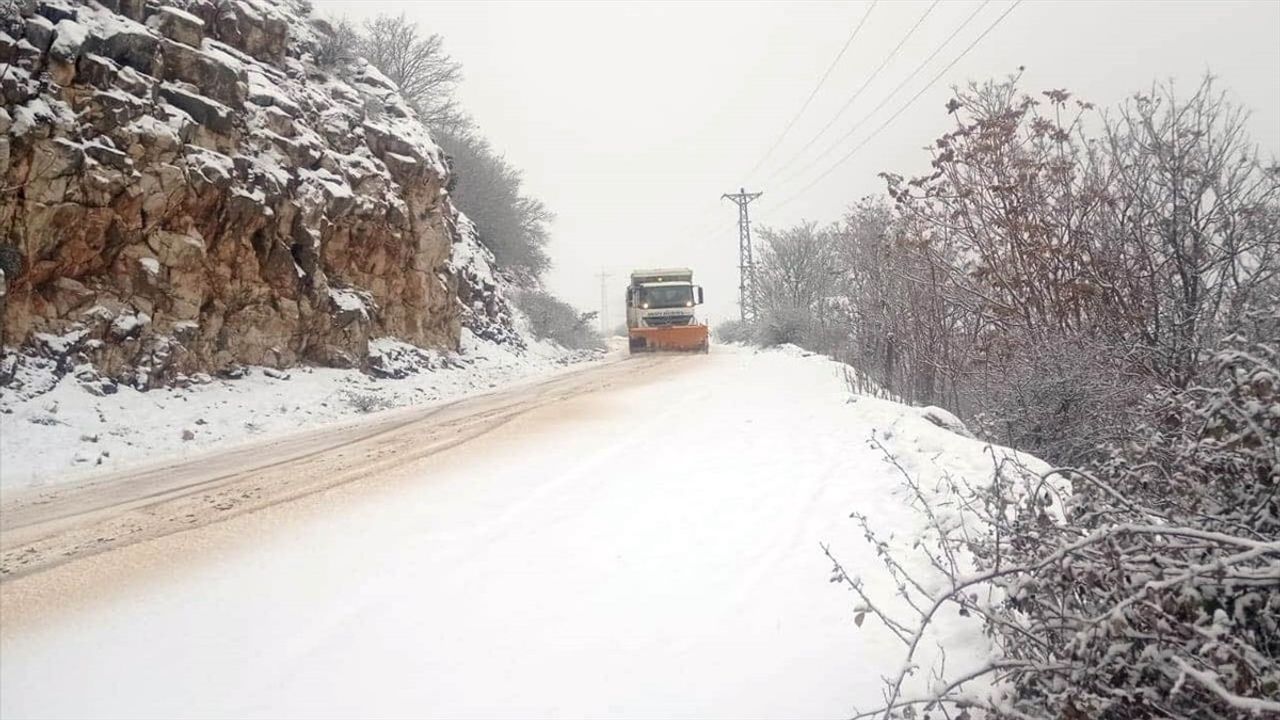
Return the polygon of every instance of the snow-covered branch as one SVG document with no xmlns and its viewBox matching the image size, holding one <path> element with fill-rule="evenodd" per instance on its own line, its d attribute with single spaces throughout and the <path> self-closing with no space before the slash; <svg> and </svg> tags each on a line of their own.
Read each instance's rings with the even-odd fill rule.
<svg viewBox="0 0 1280 720">
<path fill-rule="evenodd" d="M 992 718 L 1057 717 L 1250 719 L 1276 713 L 1280 686 L 1280 511 L 1275 502 L 1280 463 L 1280 378 L 1274 349 L 1247 353 L 1224 351 L 1219 359 L 1221 384 L 1150 398 L 1149 411 L 1156 422 L 1139 430 L 1144 443 L 1114 448 L 1110 460 L 1088 469 L 1059 469 L 1039 474 L 1017 467 L 1016 460 L 996 463 L 993 482 L 972 487 L 953 481 L 931 493 L 892 457 L 906 490 L 926 522 L 925 535 L 908 550 L 889 544 L 866 518 L 859 518 L 865 535 L 920 615 L 914 627 L 894 626 L 895 634 L 907 637 L 900 669 L 887 678 L 884 705 L 855 717 L 918 717 L 920 711 L 982 709 Z M 945 607 L 982 620 L 996 652 L 989 664 L 948 678 L 941 669 L 929 693 L 912 695 L 906 682 L 922 665 L 918 655 Z M 864 598 L 864 609 L 879 618 L 887 614 Z M 929 579 L 914 577 L 907 569 L 924 567 Z M 928 547 L 949 547 L 949 554 L 928 553 Z M 920 555 L 913 563 L 903 557 L 908 552 Z"/>
</svg>

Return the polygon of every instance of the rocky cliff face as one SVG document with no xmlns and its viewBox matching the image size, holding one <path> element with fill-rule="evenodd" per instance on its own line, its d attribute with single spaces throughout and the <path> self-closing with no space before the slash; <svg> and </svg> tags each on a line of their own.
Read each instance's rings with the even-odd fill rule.
<svg viewBox="0 0 1280 720">
<path fill-rule="evenodd" d="M 134 0 L 19 0 L 0 10 L 0 246 L 2 345 L 33 350 L 68 366 L 91 364 L 103 374 L 141 387 L 246 364 L 280 367 L 302 362 L 339 366 L 367 366 L 370 339 L 391 336 L 422 347 L 456 348 L 463 324 L 493 339 L 511 338 L 510 311 L 498 291 L 488 255 L 447 197 L 448 172 L 441 153 L 388 79 L 362 60 L 324 68 L 314 60 L 327 26 L 309 18 L 302 3 L 255 0 L 177 0 L 164 4 Z"/>
</svg>

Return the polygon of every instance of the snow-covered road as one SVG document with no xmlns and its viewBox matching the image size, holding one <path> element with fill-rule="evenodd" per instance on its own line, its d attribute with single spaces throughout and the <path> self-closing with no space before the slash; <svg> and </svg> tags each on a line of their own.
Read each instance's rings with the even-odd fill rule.
<svg viewBox="0 0 1280 720">
<path fill-rule="evenodd" d="M 352 483 L 187 532 L 169 535 L 0 584 L 6 611 L 0 641 L 0 715 L 5 717 L 840 717 L 880 699 L 880 676 L 895 670 L 902 646 L 872 621 L 856 628 L 851 594 L 828 582 L 831 567 L 818 546 L 829 542 L 850 571 L 863 574 L 874 594 L 892 603 L 893 592 L 848 512 L 859 509 L 909 542 L 918 523 L 887 463 L 866 442 L 875 429 L 907 469 L 932 479 L 945 471 L 978 479 L 992 467 L 981 445 L 931 425 L 916 409 L 848 393 L 836 364 L 798 353 L 715 347 L 712 354 L 634 366 L 635 377 L 516 413 L 495 430 L 385 471 L 376 482 Z M 986 651 L 980 632 L 957 619 L 942 630 L 970 637 L 971 657 L 947 657 L 948 669 L 961 669 Z"/>
</svg>

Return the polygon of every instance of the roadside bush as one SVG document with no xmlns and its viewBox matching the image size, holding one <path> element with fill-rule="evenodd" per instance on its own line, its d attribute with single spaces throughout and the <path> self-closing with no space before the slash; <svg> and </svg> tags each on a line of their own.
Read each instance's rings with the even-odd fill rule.
<svg viewBox="0 0 1280 720">
<path fill-rule="evenodd" d="M 389 409 L 395 405 L 386 398 L 371 392 L 350 390 L 343 393 L 343 399 L 348 406 L 361 413 L 371 413 Z"/>
<path fill-rule="evenodd" d="M 807 347 L 812 323 L 809 309 L 784 304 L 780 304 L 764 310 L 754 330 L 754 341 L 764 347 L 772 347 L 784 344 L 793 344 Z"/>
<path fill-rule="evenodd" d="M 1109 458 L 1088 469 L 1058 469 L 1037 477 L 1006 463 L 988 488 L 953 487 L 949 498 L 923 500 L 923 510 L 932 523 L 930 538 L 916 547 L 930 547 L 932 565 L 945 579 L 942 592 L 924 593 L 922 581 L 903 572 L 904 563 L 862 517 L 864 530 L 919 611 L 915 624 L 890 620 L 870 603 L 860 609 L 884 620 L 908 647 L 902 671 L 887 680 L 886 706 L 854 716 L 919 717 L 921 713 L 984 708 L 997 718 L 1177 718 L 1244 719 L 1280 714 L 1280 516 L 1280 351 L 1270 344 L 1248 342 L 1237 335 L 1206 361 L 1206 383 L 1188 388 L 1171 387 L 1153 394 L 1139 408 L 1145 418 L 1128 442 L 1110 448 Z M 941 677 L 925 697 L 905 697 L 900 693 L 920 639 L 945 607 L 983 619 L 996 651 L 989 665 L 957 677 Z M 980 567 L 977 573 L 959 572 L 953 557 L 968 551 Z M 917 499 L 927 496 L 904 470 L 903 477 Z M 991 693 L 973 691 L 977 679 L 999 686 Z M 836 564 L 838 581 L 853 583 Z"/>
<path fill-rule="evenodd" d="M 579 313 L 570 305 L 547 292 L 539 290 L 520 290 L 514 296 L 516 306 L 527 318 L 534 336 L 540 339 L 554 342 L 568 349 L 580 350 L 591 349 L 603 349 L 606 344 L 596 328 L 597 312 Z"/>
<path fill-rule="evenodd" d="M 979 412 L 970 417 L 982 438 L 1042 457 L 1076 464 L 1095 461 L 1105 446 L 1122 443 L 1132 435 L 1134 411 L 1151 391 L 1150 383 L 1125 366 L 1130 360 L 1106 343 L 1079 333 L 1068 335 L 1046 335 L 1034 341 L 1011 339 L 998 351 L 989 351 L 984 362 L 972 362 L 967 381 L 972 392 L 983 397 Z"/>
<path fill-rule="evenodd" d="M 753 336 L 751 326 L 740 320 L 727 320 L 716 325 L 713 331 L 715 338 L 721 343 L 749 343 L 753 341 Z"/>
</svg>

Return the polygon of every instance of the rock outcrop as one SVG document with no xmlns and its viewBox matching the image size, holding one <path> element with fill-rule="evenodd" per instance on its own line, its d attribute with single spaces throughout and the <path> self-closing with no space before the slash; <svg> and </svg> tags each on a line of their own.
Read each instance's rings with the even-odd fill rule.
<svg viewBox="0 0 1280 720">
<path fill-rule="evenodd" d="M 389 80 L 362 59 L 324 68 L 314 60 L 328 27 L 309 18 L 302 2 L 251 0 L 179 0 L 161 5 L 141 0 L 21 0 L 0 12 L 0 290 L 0 344 L 71 357 L 67 367 L 88 362 L 104 375 L 142 387 L 202 372 L 222 372 L 244 363 L 280 367 L 301 363 L 366 367 L 370 339 L 392 337 L 423 348 L 456 349 L 463 324 L 491 340 L 512 339 L 510 311 L 498 288 L 489 254 L 447 196 L 448 171 L 440 151 Z"/>
</svg>

